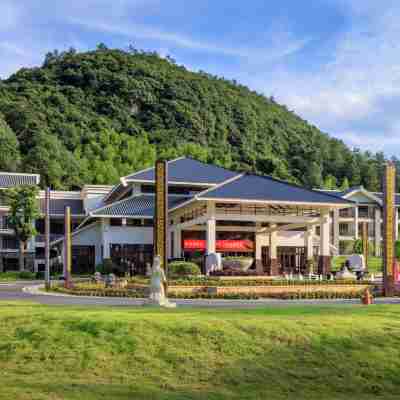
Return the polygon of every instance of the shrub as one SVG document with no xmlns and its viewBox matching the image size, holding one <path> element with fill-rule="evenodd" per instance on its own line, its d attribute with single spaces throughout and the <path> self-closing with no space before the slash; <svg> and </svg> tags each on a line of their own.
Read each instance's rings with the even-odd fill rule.
<svg viewBox="0 0 400 400">
<path fill-rule="evenodd" d="M 36 278 L 36 274 L 29 271 L 20 271 L 18 274 L 18 278 L 21 279 L 31 280 Z"/>
<path fill-rule="evenodd" d="M 169 270 L 169 274 L 172 276 L 178 277 L 193 276 L 197 276 L 201 274 L 201 273 L 200 269 L 198 265 L 192 262 L 181 261 L 177 261 L 169 264 L 168 268 Z"/>
<path fill-rule="evenodd" d="M 119 265 L 112 263 L 114 262 L 110 259 L 104 259 L 102 263 L 98 264 L 96 267 L 96 272 L 99 272 L 104 275 L 113 274 L 117 275 L 118 276 L 124 276 L 126 271 L 124 265 L 119 266 Z"/>
</svg>

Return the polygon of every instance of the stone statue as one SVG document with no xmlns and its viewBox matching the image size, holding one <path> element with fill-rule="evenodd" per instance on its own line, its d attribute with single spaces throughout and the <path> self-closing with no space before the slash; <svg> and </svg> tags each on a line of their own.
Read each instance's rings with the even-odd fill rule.
<svg viewBox="0 0 400 400">
<path fill-rule="evenodd" d="M 95 272 L 93 280 L 95 284 L 99 284 L 103 283 L 103 278 L 100 272 Z"/>
<path fill-rule="evenodd" d="M 115 287 L 116 283 L 116 277 L 115 275 L 111 273 L 112 274 L 107 275 L 105 279 L 105 287 L 107 288 L 111 288 Z"/>
<path fill-rule="evenodd" d="M 171 308 L 176 307 L 176 303 L 170 303 L 167 298 L 165 294 L 165 290 L 166 278 L 164 271 L 161 267 L 161 259 L 158 255 L 154 257 L 152 272 L 150 283 L 150 294 L 149 299 L 147 305 L 151 305 Z"/>
</svg>

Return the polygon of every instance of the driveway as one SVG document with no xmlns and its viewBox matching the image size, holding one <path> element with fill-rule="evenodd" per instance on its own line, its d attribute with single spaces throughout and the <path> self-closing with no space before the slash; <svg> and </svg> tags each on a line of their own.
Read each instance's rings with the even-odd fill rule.
<svg viewBox="0 0 400 400">
<path fill-rule="evenodd" d="M 24 292 L 22 288 L 27 287 L 35 286 L 43 282 L 19 282 L 17 283 L 0 283 L 0 301 L 12 301 L 19 300 L 38 303 L 46 305 L 96 306 L 143 306 L 143 300 L 139 299 L 91 297 L 77 296 L 35 294 Z M 184 300 L 180 299 L 175 301 L 179 307 L 207 307 L 230 308 L 247 308 L 296 305 L 302 306 L 307 305 L 321 306 L 322 305 L 360 305 L 360 300 L 345 300 L 341 299 L 335 300 L 279 300 L 271 299 L 249 300 L 206 300 L 208 299 Z M 376 304 L 400 304 L 400 298 L 379 298 L 375 300 Z"/>
</svg>

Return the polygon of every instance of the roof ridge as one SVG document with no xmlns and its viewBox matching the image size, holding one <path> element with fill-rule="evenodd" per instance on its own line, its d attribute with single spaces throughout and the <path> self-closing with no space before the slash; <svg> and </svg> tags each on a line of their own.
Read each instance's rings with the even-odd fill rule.
<svg viewBox="0 0 400 400">
<path fill-rule="evenodd" d="M 253 173 L 246 173 L 246 175 L 255 176 L 270 180 L 284 184 L 288 186 L 294 187 L 313 193 L 317 192 L 325 196 L 328 196 L 332 198 L 338 199 L 338 197 L 333 195 L 334 194 L 325 193 L 296 184 L 287 182 L 277 178 L 275 178 L 269 175 L 264 175 Z M 345 199 L 343 200 L 347 201 L 351 203 L 355 203 L 354 202 L 350 200 Z"/>
<path fill-rule="evenodd" d="M 132 194 L 132 195 L 125 198 L 109 204 L 107 204 L 101 207 L 95 209 L 90 212 L 89 213 L 90 216 L 93 216 L 93 213 L 103 210 L 108 207 L 109 207 L 120 204 L 124 202 L 133 198 L 142 196 L 145 194 L 139 193 L 135 193 L 137 194 Z"/>
</svg>

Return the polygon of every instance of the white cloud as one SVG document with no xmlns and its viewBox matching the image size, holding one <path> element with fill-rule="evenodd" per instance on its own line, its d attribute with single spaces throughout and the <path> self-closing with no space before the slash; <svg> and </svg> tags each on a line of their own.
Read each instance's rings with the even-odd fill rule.
<svg viewBox="0 0 400 400">
<path fill-rule="evenodd" d="M 311 40 L 307 38 L 301 39 L 292 39 L 285 42 L 276 40 L 276 44 L 272 47 L 272 43 L 263 48 L 256 48 L 236 46 L 232 46 L 199 40 L 183 34 L 162 30 L 156 27 L 137 23 L 131 23 L 127 24 L 120 21 L 110 21 L 110 20 L 70 18 L 69 21 L 73 24 L 78 25 L 87 29 L 102 32 L 120 35 L 134 38 L 156 40 L 162 42 L 169 43 L 177 47 L 219 54 L 221 55 L 238 57 L 266 62 L 275 60 L 292 54 L 300 50 Z"/>
<path fill-rule="evenodd" d="M 315 68 L 309 68 L 313 71 L 292 68 L 288 65 L 281 66 L 268 75 L 262 74 L 249 82 L 252 86 L 263 90 L 268 95 L 272 93 L 276 98 L 304 117 L 328 132 L 344 139 L 348 144 L 372 150 L 384 149 L 391 154 L 396 151 L 400 151 L 400 141 L 398 137 L 398 107 L 388 107 L 387 102 L 400 104 L 400 43 L 398 39 L 400 35 L 400 3 L 390 2 L 390 7 L 376 7 L 376 2 L 360 2 L 341 2 L 352 22 L 351 27 L 337 36 L 334 46 L 327 52 L 329 61 Z M 368 123 L 375 125 L 373 129 L 368 127 Z M 356 125 L 365 125 L 356 129 Z M 381 124 L 380 129 L 375 126 Z"/>
</svg>

